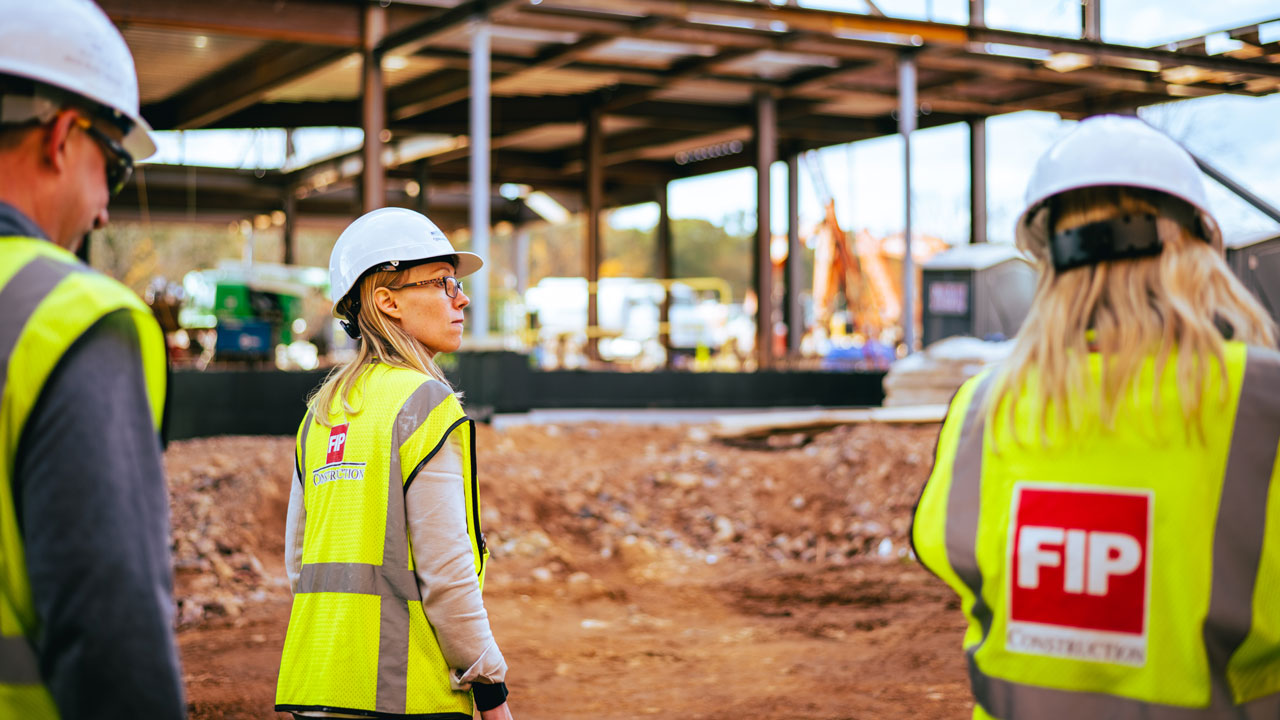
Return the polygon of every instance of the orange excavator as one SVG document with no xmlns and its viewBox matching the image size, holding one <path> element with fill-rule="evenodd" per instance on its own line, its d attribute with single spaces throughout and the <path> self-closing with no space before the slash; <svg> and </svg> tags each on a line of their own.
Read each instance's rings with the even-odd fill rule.
<svg viewBox="0 0 1280 720">
<path fill-rule="evenodd" d="M 857 232 L 852 242 L 837 220 L 834 198 L 829 191 L 815 153 L 809 152 L 802 156 L 825 211 L 823 219 L 814 230 L 815 246 L 813 293 L 816 320 L 819 326 L 827 327 L 834 312 L 836 296 L 843 291 L 855 331 L 869 338 L 879 338 L 883 330 L 900 326 L 903 306 L 902 265 L 905 249 L 902 234 L 877 239 L 866 230 Z M 918 272 L 921 263 L 948 247 L 943 240 L 931 236 L 912 236 L 912 255 Z M 920 303 L 915 304 L 918 323 Z"/>
</svg>

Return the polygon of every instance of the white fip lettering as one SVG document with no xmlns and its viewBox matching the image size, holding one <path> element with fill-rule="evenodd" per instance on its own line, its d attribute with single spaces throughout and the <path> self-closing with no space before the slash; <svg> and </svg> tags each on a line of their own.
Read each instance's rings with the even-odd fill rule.
<svg viewBox="0 0 1280 720">
<path fill-rule="evenodd" d="M 1110 532 L 1037 526 L 1024 526 L 1019 530 L 1018 551 L 1017 586 L 1033 590 L 1040 586 L 1040 568 L 1064 566 L 1063 591 L 1070 594 L 1108 595 L 1110 577 L 1130 574 L 1138 568 L 1142 559 L 1142 549 L 1137 539 L 1127 534 Z"/>
<path fill-rule="evenodd" d="M 329 452 L 335 452 L 341 448 L 345 440 L 345 433 L 341 433 L 330 437 L 329 444 Z"/>
<path fill-rule="evenodd" d="M 1039 587 L 1040 567 L 1058 567 L 1062 561 L 1060 553 L 1043 549 L 1047 545 L 1063 545 L 1064 530 L 1060 528 L 1025 526 L 1019 531 L 1017 583 L 1019 587 L 1034 589 Z"/>
<path fill-rule="evenodd" d="M 1131 573 L 1137 569 L 1141 561 L 1142 551 L 1136 539 L 1126 534 L 1099 531 L 1089 532 L 1088 577 L 1088 591 L 1090 595 L 1103 596 L 1108 593 L 1109 581 L 1110 576 L 1123 576 Z"/>
<path fill-rule="evenodd" d="M 1066 530 L 1066 560 L 1064 576 L 1064 592 L 1078 594 L 1085 592 L 1085 549 L 1087 541 L 1086 531 L 1079 529 Z"/>
</svg>

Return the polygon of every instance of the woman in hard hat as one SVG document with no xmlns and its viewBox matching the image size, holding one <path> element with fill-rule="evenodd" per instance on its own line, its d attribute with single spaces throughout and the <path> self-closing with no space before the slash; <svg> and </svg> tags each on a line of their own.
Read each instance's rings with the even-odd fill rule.
<svg viewBox="0 0 1280 720">
<path fill-rule="evenodd" d="M 1224 264 L 1219 229 L 1209 212 L 1200 171 L 1182 147 L 1135 117 L 1101 117 L 1084 121 L 1039 160 L 1027 191 L 1027 206 L 1016 226 L 1017 242 L 1043 269 L 1034 304 L 1006 363 L 967 382 L 957 393 L 939 438 L 937 460 L 916 512 L 913 539 L 920 560 L 958 593 L 969 624 L 963 643 L 975 700 L 974 718 L 1276 718 L 1280 711 L 1280 493 L 1272 493 L 1280 433 L 1280 364 L 1273 322 Z"/>
<path fill-rule="evenodd" d="M 485 720 L 509 718 L 505 683 L 506 663 L 493 638 L 481 595 L 488 554 L 481 531 L 473 426 L 434 359 L 438 353 L 456 351 L 461 344 L 466 297 L 460 279 L 483 266 L 479 255 L 457 251 L 428 218 L 407 209 L 383 208 L 359 217 L 337 240 L 330 259 L 331 298 L 347 332 L 360 341 L 356 359 L 332 373 L 312 397 L 297 437 L 295 470 L 286 529 L 286 565 L 294 597 L 278 682 L 276 709 L 300 716 L 377 716 L 469 719 L 476 708 Z"/>
</svg>

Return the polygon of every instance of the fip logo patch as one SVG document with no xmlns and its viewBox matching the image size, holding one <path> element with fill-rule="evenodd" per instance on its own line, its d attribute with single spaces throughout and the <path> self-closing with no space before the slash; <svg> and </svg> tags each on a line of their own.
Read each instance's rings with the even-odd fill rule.
<svg viewBox="0 0 1280 720">
<path fill-rule="evenodd" d="M 1153 492 L 1146 490 L 1126 490 L 1020 483 L 1014 489 L 1009 542 L 1009 619 L 1005 645 L 1010 651 L 1138 666 L 1145 664 L 1149 601 Z"/>
<path fill-rule="evenodd" d="M 326 464 L 331 464 L 343 461 L 345 446 L 349 424 L 345 424 L 332 426 L 329 438 Z"/>
<path fill-rule="evenodd" d="M 325 465 L 312 472 L 312 479 L 315 486 L 339 480 L 363 480 L 366 463 L 362 462 L 344 462 L 345 448 L 347 442 L 349 424 L 343 424 L 332 427 L 329 435 Z"/>
</svg>

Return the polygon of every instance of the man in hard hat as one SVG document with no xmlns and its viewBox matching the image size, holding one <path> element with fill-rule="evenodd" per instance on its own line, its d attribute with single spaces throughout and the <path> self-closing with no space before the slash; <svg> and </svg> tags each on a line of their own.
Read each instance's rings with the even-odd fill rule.
<svg viewBox="0 0 1280 720">
<path fill-rule="evenodd" d="M 0 361 L 0 612 L 0 718 L 180 718 L 186 714 L 174 637 L 168 502 L 158 434 L 167 386 L 163 338 L 147 307 L 130 290 L 79 262 L 73 253 L 88 232 L 107 223 L 107 202 L 127 181 L 134 162 L 155 150 L 141 115 L 133 60 L 122 36 L 98 7 L 87 0 L 0 0 Z"/>
</svg>

